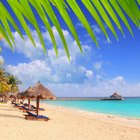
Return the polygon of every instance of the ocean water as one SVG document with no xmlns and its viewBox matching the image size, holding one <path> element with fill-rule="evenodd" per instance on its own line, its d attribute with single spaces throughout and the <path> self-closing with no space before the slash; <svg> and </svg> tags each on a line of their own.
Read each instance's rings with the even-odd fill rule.
<svg viewBox="0 0 140 140">
<path fill-rule="evenodd" d="M 48 104 L 58 106 L 64 106 L 62 107 L 77 109 L 94 112 L 101 113 L 109 114 L 114 115 L 126 117 L 133 118 L 140 118 L 140 97 L 138 98 L 126 98 L 122 101 L 44 101 Z"/>
</svg>

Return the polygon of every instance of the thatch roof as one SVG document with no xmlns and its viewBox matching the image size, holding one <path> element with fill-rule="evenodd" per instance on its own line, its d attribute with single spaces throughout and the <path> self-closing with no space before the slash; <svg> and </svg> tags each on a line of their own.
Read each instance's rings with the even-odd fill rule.
<svg viewBox="0 0 140 140">
<path fill-rule="evenodd" d="M 20 92 L 14 92 L 16 93 L 11 93 L 9 97 L 10 98 L 17 98 L 17 97 L 19 93 Z"/>
<path fill-rule="evenodd" d="M 5 97 L 7 97 L 6 93 L 0 93 L 0 98 Z"/>
<path fill-rule="evenodd" d="M 30 98 L 35 98 L 39 97 L 41 99 L 53 99 L 51 100 L 55 99 L 56 99 L 56 98 L 50 90 L 44 86 L 39 82 L 40 83 L 38 83 L 34 86 L 33 87 L 29 87 L 22 95 L 23 97 Z"/>
<path fill-rule="evenodd" d="M 24 91 L 23 91 L 19 93 L 18 92 L 17 98 L 20 99 L 25 99 L 25 97 L 23 95 Z"/>
<path fill-rule="evenodd" d="M 122 96 L 115 92 L 114 94 L 109 97 L 120 98 L 122 97 Z"/>
</svg>

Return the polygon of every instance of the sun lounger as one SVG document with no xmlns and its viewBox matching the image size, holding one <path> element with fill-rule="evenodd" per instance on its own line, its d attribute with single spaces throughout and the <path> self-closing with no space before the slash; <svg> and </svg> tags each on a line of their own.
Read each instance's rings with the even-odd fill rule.
<svg viewBox="0 0 140 140">
<path fill-rule="evenodd" d="M 31 106 L 31 108 L 35 109 L 37 108 L 33 105 L 29 105 Z M 40 111 L 45 111 L 45 109 L 43 108 L 39 108 Z"/>
<path fill-rule="evenodd" d="M 30 109 L 35 109 L 37 108 L 33 105 L 30 105 Z M 39 108 L 40 111 L 45 111 L 45 109 L 43 108 Z M 23 105 L 26 107 L 28 107 L 28 104 L 26 103 Z"/>
<path fill-rule="evenodd" d="M 48 121 L 50 119 L 48 117 L 41 115 L 37 115 L 32 113 L 28 111 L 25 112 L 29 115 L 25 115 L 25 119 L 30 120 L 35 120 L 44 121 Z"/>
<path fill-rule="evenodd" d="M 17 108 L 24 107 L 16 103 L 12 104 L 15 106 L 13 107 L 19 107 Z"/>
<path fill-rule="evenodd" d="M 20 108 L 18 108 L 24 112 L 29 111 L 37 112 L 36 111 L 38 110 L 34 109 L 30 108 L 32 109 L 28 108 L 25 108 L 27 107 L 23 106 Z"/>
<path fill-rule="evenodd" d="M 25 106 L 28 106 L 28 104 L 26 103 L 21 102 L 19 103 Z"/>
<path fill-rule="evenodd" d="M 12 101 L 11 104 L 15 104 L 16 103 Z"/>
</svg>

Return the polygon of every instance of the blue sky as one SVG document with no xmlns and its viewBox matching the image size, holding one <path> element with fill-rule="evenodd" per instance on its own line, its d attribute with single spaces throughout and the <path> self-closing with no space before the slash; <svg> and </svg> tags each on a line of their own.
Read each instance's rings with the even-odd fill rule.
<svg viewBox="0 0 140 140">
<path fill-rule="evenodd" d="M 126 27 L 123 24 L 123 28 L 125 33 L 125 39 L 122 35 L 120 31 L 116 27 L 116 31 L 118 34 L 119 41 L 118 42 L 106 26 L 106 28 L 109 34 L 110 42 L 108 42 L 103 34 L 100 29 L 91 17 L 89 13 L 84 9 L 83 5 L 80 4 L 84 11 L 86 17 L 89 21 L 97 37 L 99 44 L 99 48 L 97 48 L 81 24 L 71 11 L 69 13 L 73 21 L 75 27 L 77 31 L 85 54 L 81 54 L 77 46 L 68 29 L 58 13 L 56 14 L 59 18 L 64 34 L 68 44 L 71 57 L 71 61 L 68 61 L 67 57 L 64 50 L 62 46 L 63 46 L 59 36 L 54 26 L 52 24 L 52 29 L 54 33 L 59 49 L 59 56 L 60 57 L 56 58 L 48 32 L 44 28 L 44 26 L 37 16 L 47 48 L 47 54 L 44 53 L 36 33 L 34 29 L 31 27 L 32 33 L 37 44 L 37 48 L 34 48 L 32 44 L 25 34 L 25 41 L 23 41 L 17 33 L 13 29 L 13 35 L 14 35 L 16 44 L 14 53 L 10 50 L 8 45 L 4 40 L 0 42 L 0 46 L 4 49 L 0 55 L 0 59 L 4 59 L 4 66 L 6 70 L 15 75 L 21 80 L 23 84 L 19 87 L 21 91 L 31 86 L 40 81 L 49 88 L 53 91 L 56 96 L 108 96 L 114 92 L 118 92 L 124 96 L 139 96 L 140 86 L 140 58 L 139 51 L 140 53 L 139 40 L 140 32 L 130 20 L 130 26 L 132 27 L 134 35 L 134 39 L 130 34 Z"/>
</svg>

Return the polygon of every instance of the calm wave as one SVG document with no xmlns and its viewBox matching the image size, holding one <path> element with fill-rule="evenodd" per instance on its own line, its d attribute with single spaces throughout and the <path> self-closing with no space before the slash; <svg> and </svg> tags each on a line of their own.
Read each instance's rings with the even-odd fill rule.
<svg viewBox="0 0 140 140">
<path fill-rule="evenodd" d="M 65 107 L 89 111 L 94 112 L 109 114 L 122 116 L 134 118 L 140 118 L 140 97 L 138 98 L 125 98 L 125 100 L 121 101 L 48 101 L 46 102 L 52 105 L 61 106 Z"/>
</svg>

